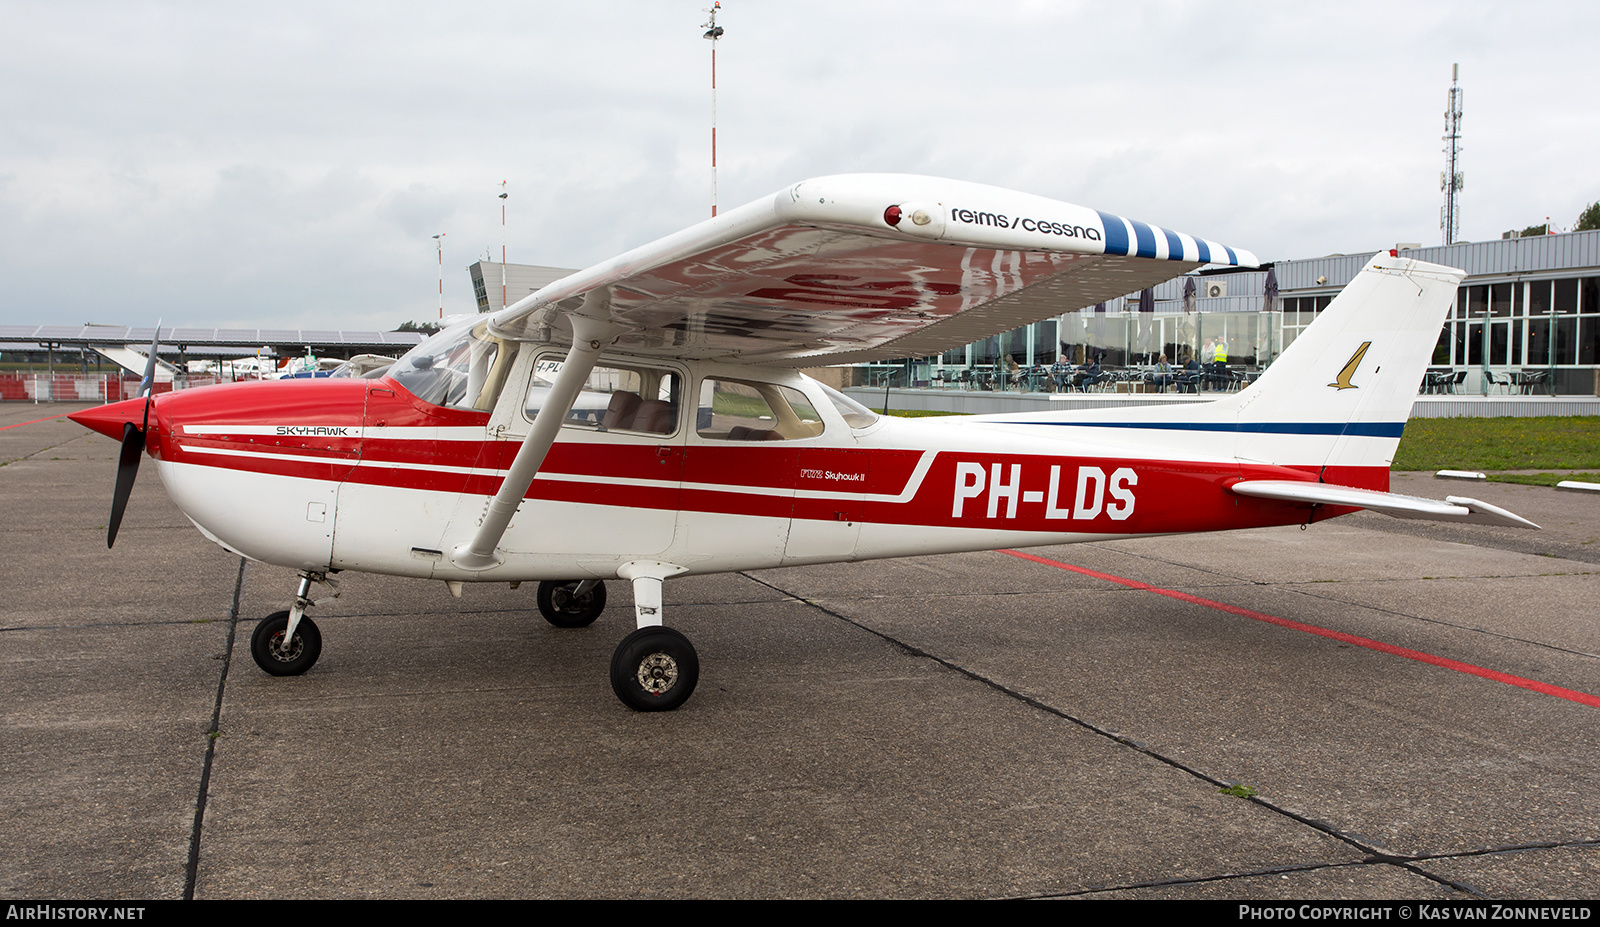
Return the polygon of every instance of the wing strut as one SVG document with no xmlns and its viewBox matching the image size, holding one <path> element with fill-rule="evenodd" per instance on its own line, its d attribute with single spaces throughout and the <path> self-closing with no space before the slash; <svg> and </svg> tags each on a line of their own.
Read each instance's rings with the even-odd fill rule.
<svg viewBox="0 0 1600 927">
<path fill-rule="evenodd" d="M 602 349 L 612 343 L 626 328 L 603 318 L 607 299 L 602 290 L 586 293 L 583 311 L 599 310 L 595 317 L 574 312 L 568 316 L 573 329 L 573 344 L 551 390 L 471 542 L 459 545 L 452 550 L 452 561 L 463 570 L 484 570 L 499 565 L 504 559 L 496 550 L 499 541 L 532 484 L 561 426 L 569 414 Z"/>
</svg>

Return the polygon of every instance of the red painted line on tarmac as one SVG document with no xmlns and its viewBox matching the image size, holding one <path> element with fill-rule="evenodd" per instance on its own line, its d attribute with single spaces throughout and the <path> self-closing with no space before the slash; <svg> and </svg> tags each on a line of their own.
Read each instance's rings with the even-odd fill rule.
<svg viewBox="0 0 1600 927">
<path fill-rule="evenodd" d="M 0 426 L 0 430 L 5 430 L 11 428 L 20 427 L 63 417 L 72 413 L 60 413 L 60 414 L 30 421 L 12 424 L 10 425 Z"/>
<path fill-rule="evenodd" d="M 1066 570 L 1143 591 L 1151 592 L 1189 603 L 1315 635 L 1518 687 L 1600 709 L 1600 698 L 1594 695 L 1488 669 L 1474 665 L 1259 612 L 1174 590 L 1164 588 L 1015 550 L 1003 550 L 999 552 L 1044 565 Z"/>
</svg>

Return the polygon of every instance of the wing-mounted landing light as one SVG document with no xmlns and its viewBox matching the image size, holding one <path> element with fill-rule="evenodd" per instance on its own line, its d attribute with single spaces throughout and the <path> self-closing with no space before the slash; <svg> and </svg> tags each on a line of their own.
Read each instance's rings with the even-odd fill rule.
<svg viewBox="0 0 1600 927">
<path fill-rule="evenodd" d="M 943 237 L 945 230 L 942 205 L 931 202 L 905 202 L 887 207 L 882 216 L 884 223 L 899 232 L 915 235 L 920 238 L 939 239 Z"/>
</svg>

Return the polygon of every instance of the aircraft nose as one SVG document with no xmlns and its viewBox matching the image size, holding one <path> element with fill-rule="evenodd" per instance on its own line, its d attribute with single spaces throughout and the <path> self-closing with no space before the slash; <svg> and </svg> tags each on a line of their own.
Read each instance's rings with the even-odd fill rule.
<svg viewBox="0 0 1600 927">
<path fill-rule="evenodd" d="M 125 424 L 132 423 L 137 427 L 143 428 L 146 399 L 136 398 L 121 401 L 69 414 L 69 419 L 104 435 L 119 440 L 123 438 Z"/>
</svg>

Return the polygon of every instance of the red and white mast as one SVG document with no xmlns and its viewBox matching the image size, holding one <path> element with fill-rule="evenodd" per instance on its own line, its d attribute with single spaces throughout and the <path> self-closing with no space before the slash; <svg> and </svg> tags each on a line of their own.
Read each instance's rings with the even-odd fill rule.
<svg viewBox="0 0 1600 927">
<path fill-rule="evenodd" d="M 432 236 L 437 245 L 439 272 L 439 318 L 442 322 L 443 314 L 443 279 L 442 250 L 443 240 L 446 234 L 442 232 L 437 235 Z"/>
<path fill-rule="evenodd" d="M 712 201 L 711 213 L 714 218 L 717 214 L 716 123 L 716 101 L 715 60 L 716 42 L 724 33 L 724 29 L 716 24 L 716 16 L 720 9 L 720 0 L 707 10 L 710 16 L 709 22 L 701 25 L 707 30 L 702 37 L 712 42 L 711 59 L 712 120 L 711 133 Z"/>
<path fill-rule="evenodd" d="M 502 189 L 498 196 L 502 203 L 502 309 L 506 308 L 507 298 L 506 267 L 506 206 L 508 195 L 506 191 L 507 181 L 503 180 L 500 185 Z"/>
</svg>

